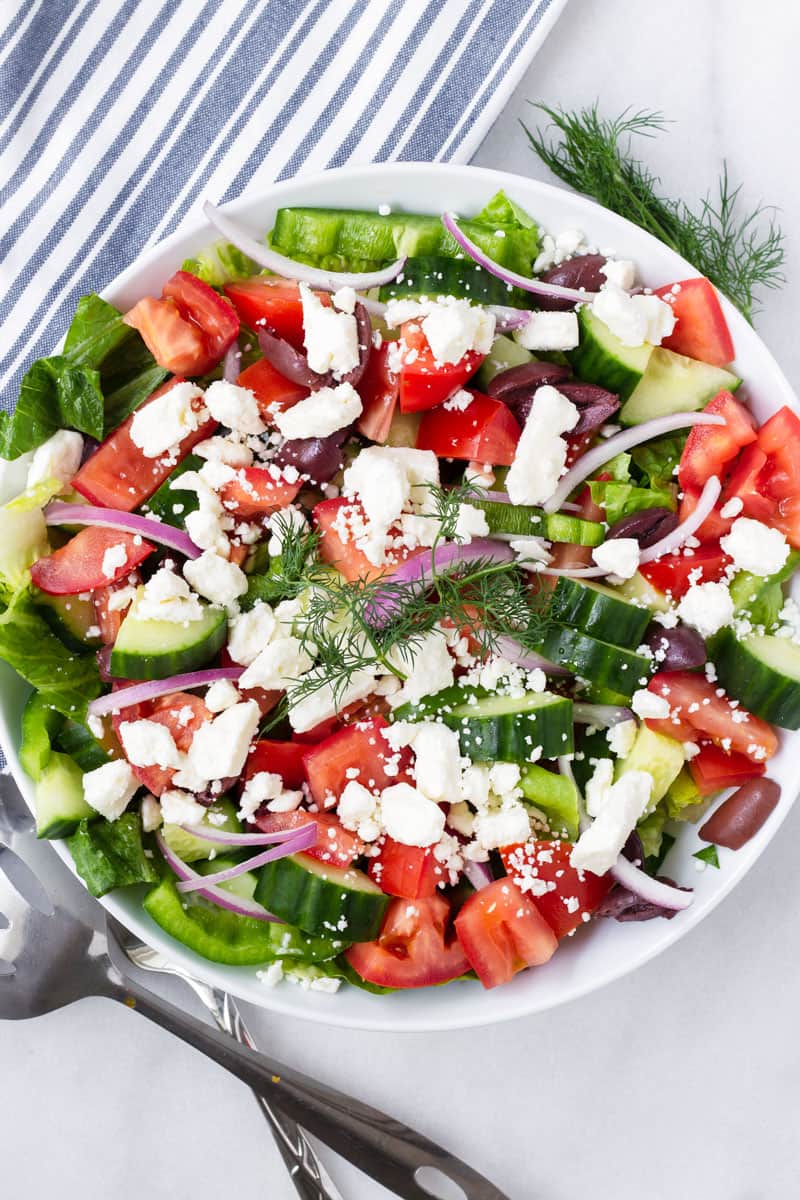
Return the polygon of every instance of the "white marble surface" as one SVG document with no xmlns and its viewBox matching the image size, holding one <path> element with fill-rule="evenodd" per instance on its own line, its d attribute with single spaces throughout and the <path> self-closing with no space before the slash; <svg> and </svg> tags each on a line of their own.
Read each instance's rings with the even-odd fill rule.
<svg viewBox="0 0 800 1200">
<path fill-rule="evenodd" d="M 278 1056 L 397 1114 L 462 1153 L 516 1200 L 572 1200 L 579 1196 L 637 1200 L 780 1200 L 798 1194 L 796 1137 L 800 1094 L 799 870 L 800 809 L 747 879 L 696 932 L 637 974 L 556 1012 L 495 1028 L 441 1035 L 403 1037 L 336 1031 L 255 1015 L 252 1025 Z M 204 1200 L 232 1194 L 239 1200 L 290 1200 L 294 1194 L 253 1101 L 239 1083 L 134 1015 L 97 1000 L 33 1024 L 0 1027 L 0 1194 L 27 1200 L 139 1200 Z M 573 0 L 476 159 L 481 164 L 542 175 L 516 121 L 528 113 L 527 97 L 572 106 L 599 99 L 610 114 L 628 105 L 661 108 L 677 122 L 671 135 L 645 148 L 669 190 L 692 198 L 713 182 L 724 155 L 751 200 L 765 197 L 781 206 L 789 243 L 789 287 L 768 299 L 757 326 L 791 377 L 800 367 L 796 328 L 800 297 L 800 216 L 796 203 L 796 82 L 800 11 L 783 0 L 680 0 L 654 5 L 636 0 Z M 346 1200 L 376 1200 L 388 1194 L 336 1159 L 331 1166 Z"/>
</svg>

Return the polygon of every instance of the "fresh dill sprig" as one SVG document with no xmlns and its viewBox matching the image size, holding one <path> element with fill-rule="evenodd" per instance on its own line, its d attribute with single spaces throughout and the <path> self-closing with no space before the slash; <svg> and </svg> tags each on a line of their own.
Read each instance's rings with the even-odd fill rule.
<svg viewBox="0 0 800 1200">
<path fill-rule="evenodd" d="M 633 153 L 632 141 L 635 136 L 651 137 L 666 130 L 668 122 L 660 112 L 627 109 L 615 118 L 601 117 L 597 104 L 570 113 L 541 104 L 533 104 L 550 119 L 551 126 L 533 132 L 522 122 L 533 150 L 552 172 L 576 190 L 589 195 L 606 207 L 631 220 L 681 254 L 721 289 L 752 323 L 758 289 L 778 289 L 785 281 L 782 269 L 785 260 L 784 235 L 774 219 L 774 210 L 760 205 L 748 212 L 741 212 L 741 186 L 731 185 L 726 164 L 719 179 L 716 198 L 709 193 L 695 210 L 682 201 L 661 196 L 661 180 Z M 554 126 L 555 134 L 548 140 L 547 131 Z"/>
<path fill-rule="evenodd" d="M 462 505 L 483 497 L 485 492 L 472 479 L 468 477 L 456 484 L 446 487 L 436 484 L 421 485 L 427 488 L 430 512 L 423 514 L 438 522 L 435 545 L 442 541 L 459 540 L 457 530 Z"/>
</svg>

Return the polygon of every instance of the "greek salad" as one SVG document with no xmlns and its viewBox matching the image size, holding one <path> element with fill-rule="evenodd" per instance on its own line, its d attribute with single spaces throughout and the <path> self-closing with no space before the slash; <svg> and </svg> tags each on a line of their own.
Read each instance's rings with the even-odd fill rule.
<svg viewBox="0 0 800 1200">
<path fill-rule="evenodd" d="M 34 783 L 38 836 L 64 839 L 91 894 L 136 887 L 151 919 L 204 958 L 334 992 L 342 980 L 378 993 L 475 977 L 490 989 L 548 961 L 563 941 L 597 919 L 669 919 L 692 904 L 692 880 L 670 878 L 661 866 L 682 822 L 698 846 L 698 866 L 716 866 L 757 832 L 776 805 L 780 789 L 767 775 L 782 729 L 800 728 L 800 611 L 785 591 L 800 559 L 800 417 L 785 407 L 758 427 L 732 365 L 735 350 L 717 294 L 706 278 L 638 281 L 635 264 L 592 246 L 579 230 L 544 231 L 502 191 L 473 217 L 284 207 L 264 241 L 209 204 L 207 215 L 222 237 L 123 314 L 96 294 L 81 299 L 61 352 L 29 367 L 14 414 L 2 414 L 0 451 L 7 460 L 27 455 L 27 487 L 0 510 L 0 656 L 33 687 L 22 717 L 19 759 Z"/>
</svg>

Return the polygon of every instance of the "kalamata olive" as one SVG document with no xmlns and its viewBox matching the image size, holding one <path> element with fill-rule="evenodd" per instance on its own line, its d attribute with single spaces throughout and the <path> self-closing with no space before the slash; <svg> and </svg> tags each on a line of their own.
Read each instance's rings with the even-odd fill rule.
<svg viewBox="0 0 800 1200">
<path fill-rule="evenodd" d="M 333 386 L 337 383 L 349 383 L 355 388 L 360 381 L 368 364 L 372 346 L 372 326 L 369 314 L 364 304 L 360 302 L 356 302 L 354 313 L 356 321 L 359 358 L 357 366 L 338 380 L 332 380 Z"/>
<path fill-rule="evenodd" d="M 699 830 L 699 836 L 705 841 L 723 846 L 732 850 L 737 850 L 747 843 L 761 828 L 780 800 L 781 788 L 776 782 L 768 778 L 758 778 L 747 781 L 725 800 Z"/>
<path fill-rule="evenodd" d="M 656 918 L 672 919 L 678 910 L 665 908 L 649 901 L 644 900 L 634 892 L 618 884 L 603 900 L 594 913 L 595 917 L 609 918 L 621 921 L 646 921 Z M 668 877 L 658 876 L 659 881 L 674 887 L 678 886 Z M 692 889 L 679 888 L 684 892 Z"/>
<path fill-rule="evenodd" d="M 607 281 L 600 268 L 605 265 L 606 258 L 598 254 L 589 254 L 572 258 L 551 268 L 540 277 L 543 281 L 565 287 L 584 290 L 589 293 L 597 292 Z M 553 311 L 566 311 L 574 308 L 576 302 L 552 297 L 542 296 L 536 298 L 541 308 Z"/>
<path fill-rule="evenodd" d="M 265 358 L 283 377 L 300 386 L 312 388 L 319 387 L 320 376 L 309 367 L 305 353 L 292 346 L 289 342 L 266 329 L 261 329 L 258 334 L 259 345 Z"/>
<path fill-rule="evenodd" d="M 349 426 L 324 438 L 307 438 L 287 440 L 280 446 L 272 461 L 280 468 L 292 466 L 315 483 L 326 483 L 340 470 L 343 464 L 342 446 L 351 432 Z"/>
<path fill-rule="evenodd" d="M 706 664 L 708 656 L 705 642 L 695 630 L 684 626 L 668 629 L 656 625 L 646 639 L 646 643 L 653 653 L 656 669 L 666 671 L 690 669 Z"/>
<path fill-rule="evenodd" d="M 559 385 L 561 381 L 569 379 L 572 371 L 567 365 L 538 361 L 530 361 L 498 372 L 490 382 L 486 390 L 491 397 L 505 400 L 508 394 L 520 392 L 532 392 L 542 385 Z"/>
<path fill-rule="evenodd" d="M 644 860 L 644 850 L 641 838 L 637 831 L 634 829 L 629 836 L 621 852 L 623 856 L 636 865 L 642 866 Z"/>
<path fill-rule="evenodd" d="M 566 381 L 558 386 L 558 390 L 578 408 L 580 413 L 578 424 L 570 431 L 572 435 L 582 434 L 598 428 L 617 412 L 620 406 L 619 396 L 597 385 L 575 381 Z"/>
<path fill-rule="evenodd" d="M 645 549 L 655 544 L 677 527 L 679 520 L 678 515 L 664 506 L 640 510 L 625 517 L 615 523 L 608 531 L 606 538 L 634 538 L 641 548 Z"/>
</svg>

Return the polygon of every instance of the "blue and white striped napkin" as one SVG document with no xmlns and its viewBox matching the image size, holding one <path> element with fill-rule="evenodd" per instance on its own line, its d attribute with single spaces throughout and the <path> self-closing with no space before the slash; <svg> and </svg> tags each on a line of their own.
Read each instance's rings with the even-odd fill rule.
<svg viewBox="0 0 800 1200">
<path fill-rule="evenodd" d="M 50 351 L 66 328 L 79 295 L 106 286 L 146 246 L 173 231 L 202 196 L 223 201 L 279 178 L 353 161 L 424 160 L 466 161 L 475 152 L 566 0 L 2 0 L 0 44 L 0 395 L 2 407 L 13 408 L 20 376 L 33 359 Z"/>
</svg>

